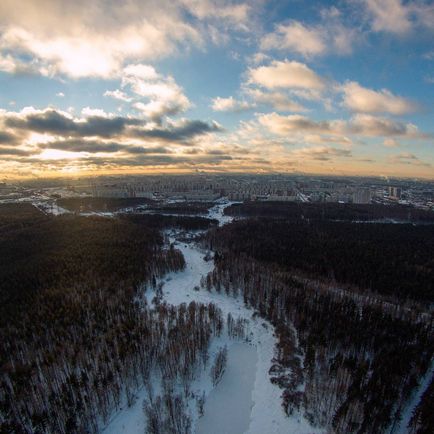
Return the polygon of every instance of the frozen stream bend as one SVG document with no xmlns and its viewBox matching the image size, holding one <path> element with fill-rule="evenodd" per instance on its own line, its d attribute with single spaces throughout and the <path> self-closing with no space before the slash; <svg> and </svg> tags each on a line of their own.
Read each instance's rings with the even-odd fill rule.
<svg viewBox="0 0 434 434">
<path fill-rule="evenodd" d="M 306 434 L 320 433 L 323 431 L 314 428 L 300 415 L 286 417 L 281 406 L 281 390 L 270 382 L 269 372 L 276 342 L 272 325 L 255 314 L 253 310 L 245 307 L 241 299 L 202 289 L 198 291 L 193 288 L 200 287 L 201 278 L 209 273 L 214 267 L 213 261 L 204 261 L 205 252 L 195 244 L 176 241 L 177 235 L 173 230 L 170 234 L 170 239 L 184 255 L 186 266 L 183 271 L 167 274 L 163 280 L 163 299 L 169 304 L 177 305 L 194 301 L 205 304 L 214 303 L 221 309 L 225 319 L 229 312 L 235 319 L 240 317 L 248 321 L 247 327 L 249 338 L 249 344 L 230 339 L 224 334 L 212 342 L 210 350 L 211 359 L 221 345 L 228 345 L 228 363 L 226 371 L 220 383 L 213 389 L 208 371 L 204 372 L 193 381 L 191 389 L 199 395 L 206 393 L 205 414 L 199 419 L 195 405 L 191 405 L 193 427 L 198 434 L 250 434 L 279 433 Z M 104 430 L 104 434 L 144 434 L 146 421 L 142 408 L 142 401 L 146 396 L 146 391 L 142 390 L 133 406 L 122 410 L 113 416 L 112 420 Z M 210 210 L 209 217 L 217 219 L 221 225 L 230 222 L 231 218 L 223 215 L 224 208 L 231 203 L 220 202 Z M 155 294 L 148 292 L 148 302 Z"/>
</svg>

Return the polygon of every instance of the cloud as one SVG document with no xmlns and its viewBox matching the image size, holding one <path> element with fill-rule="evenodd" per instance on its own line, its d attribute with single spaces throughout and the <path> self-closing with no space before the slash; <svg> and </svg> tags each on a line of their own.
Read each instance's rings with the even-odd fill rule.
<svg viewBox="0 0 434 434">
<path fill-rule="evenodd" d="M 165 154 L 169 152 L 167 148 L 163 147 L 146 147 L 134 145 L 129 145 L 116 142 L 107 142 L 96 140 L 70 139 L 58 140 L 40 144 L 37 146 L 42 149 L 53 149 L 74 152 L 99 153 L 110 153 L 123 152 L 133 154 Z"/>
<path fill-rule="evenodd" d="M 402 4 L 400 0 L 365 0 L 365 5 L 372 18 L 372 28 L 376 31 L 386 31 L 394 33 L 407 33 L 411 28 L 411 22 L 408 9 Z"/>
<path fill-rule="evenodd" d="M 86 108 L 82 111 L 82 117 L 74 117 L 67 113 L 53 109 L 38 110 L 31 108 L 27 108 L 20 112 L 0 112 L 0 125 L 3 124 L 13 132 L 1 133 L 0 140 L 6 144 L 19 144 L 17 138 L 19 134 L 21 143 L 28 141 L 39 143 L 39 147 L 43 147 L 41 143 L 43 137 L 45 147 L 49 148 L 56 144 L 58 149 L 80 152 L 114 152 L 121 151 L 133 153 L 145 152 L 141 149 L 133 149 L 128 141 L 162 142 L 185 145 L 189 141 L 208 134 L 222 131 L 222 127 L 215 122 L 206 122 L 198 120 L 191 120 L 169 121 L 159 125 L 136 117 L 126 116 L 113 116 L 102 111 Z M 105 141 L 110 138 L 114 138 L 121 141 Z"/>
<path fill-rule="evenodd" d="M 316 121 L 301 115 L 293 115 L 283 116 L 276 113 L 260 114 L 258 120 L 259 124 L 265 127 L 274 134 L 283 136 L 297 133 L 298 132 L 322 134 L 347 135 L 352 135 L 364 137 L 407 137 L 417 139 L 424 139 L 430 137 L 426 134 L 421 133 L 415 125 L 410 123 L 404 123 L 386 118 L 373 116 L 365 114 L 359 114 L 354 116 L 348 120 L 343 120 L 339 119 L 333 120 Z"/>
<path fill-rule="evenodd" d="M 13 147 L 14 148 L 8 147 L 0 147 L 0 155 L 5 156 L 3 155 L 20 156 L 27 156 L 33 154 L 29 151 L 25 151 L 27 150 L 20 149 Z"/>
<path fill-rule="evenodd" d="M 121 85 L 123 89 L 128 89 L 134 94 L 131 98 L 119 90 L 112 92 L 111 97 L 115 93 L 118 99 L 127 97 L 134 101 L 133 107 L 147 117 L 155 122 L 161 123 L 163 117 L 169 115 L 175 115 L 186 111 L 191 105 L 190 101 L 184 93 L 182 88 L 176 83 L 173 77 L 160 75 L 151 65 L 137 64 L 124 67 Z"/>
<path fill-rule="evenodd" d="M 292 151 L 292 155 L 296 158 L 301 160 L 306 159 L 324 161 L 328 161 L 332 160 L 336 158 L 348 158 L 352 157 L 352 152 L 347 149 L 343 149 L 327 146 L 316 146 L 312 147 L 306 147 L 297 149 Z"/>
<path fill-rule="evenodd" d="M 92 116 L 82 119 L 78 119 L 71 117 L 68 113 L 57 111 L 53 109 L 48 109 L 41 111 L 29 109 L 19 114 L 10 114 L 6 116 L 5 121 L 6 126 L 18 130 L 31 131 L 39 133 L 46 133 L 56 135 L 76 136 L 85 137 L 93 136 L 110 137 L 124 133 L 127 126 L 143 124 L 142 120 L 136 118 Z"/>
<path fill-rule="evenodd" d="M 386 138 L 383 142 L 384 146 L 387 147 L 393 148 L 395 147 L 399 147 L 400 145 L 400 144 L 396 139 Z"/>
<path fill-rule="evenodd" d="M 275 50 L 296 53 L 305 57 L 309 57 L 327 54 L 328 53 L 344 55 L 352 53 L 352 47 L 356 39 L 357 30 L 354 25 L 350 28 L 345 26 L 341 21 L 341 12 L 335 7 L 321 9 L 321 22 L 316 25 L 308 25 L 298 21 L 294 20 L 276 25 L 274 31 L 263 36 L 260 42 L 260 48 L 265 51 L 270 50 Z"/>
<path fill-rule="evenodd" d="M 248 22 L 253 3 L 236 3 L 225 0 L 181 0 L 181 3 L 195 16 L 201 20 L 208 19 L 218 20 L 226 23 L 231 26 L 235 25 L 238 30 L 247 30 Z"/>
<path fill-rule="evenodd" d="M 425 162 L 421 160 L 415 155 L 411 153 L 404 152 L 391 157 L 389 160 L 392 164 L 399 164 L 410 165 L 426 167 L 430 167 L 432 165 L 429 163 Z"/>
<path fill-rule="evenodd" d="M 305 89 L 309 89 L 320 90 L 324 88 L 324 80 L 306 65 L 295 61 L 287 61 L 289 60 L 279 61 L 274 60 L 269 65 L 248 69 L 248 83 L 255 84 L 270 89 L 282 88 Z"/>
<path fill-rule="evenodd" d="M 133 136 L 143 138 L 160 139 L 158 140 L 173 142 L 185 142 L 198 136 L 214 132 L 218 132 L 223 129 L 215 122 L 209 123 L 197 120 L 191 121 L 184 120 L 178 123 L 170 125 L 166 128 L 140 129 L 136 129 L 132 131 Z"/>
<path fill-rule="evenodd" d="M 432 30 L 434 27 L 434 5 L 430 2 L 419 0 L 404 2 L 400 0 L 363 0 L 364 5 L 370 16 L 372 21 L 371 26 L 373 31 L 382 32 L 388 32 L 400 35 L 408 33 L 418 27 L 424 27 Z"/>
<path fill-rule="evenodd" d="M 4 145 L 4 144 L 8 145 L 15 144 L 17 141 L 17 137 L 12 134 L 8 133 L 9 132 L 0 131 L 0 145 Z"/>
<path fill-rule="evenodd" d="M 344 94 L 343 104 L 352 111 L 364 113 L 388 113 L 398 115 L 414 112 L 417 108 L 416 104 L 411 101 L 399 96 L 394 95 L 390 91 L 383 89 L 379 91 L 375 91 L 361 86 L 357 82 L 349 81 L 344 84 L 341 88 Z"/>
<path fill-rule="evenodd" d="M 110 97 L 121 101 L 127 102 L 131 102 L 133 99 L 134 98 L 130 97 L 125 93 L 118 89 L 117 89 L 113 91 L 108 90 L 102 94 L 106 97 Z"/>
<path fill-rule="evenodd" d="M 276 113 L 270 113 L 268 114 L 260 115 L 258 119 L 259 123 L 264 126 L 273 133 L 279 135 L 285 135 L 296 132 L 301 131 L 328 133 L 333 131 L 333 128 L 328 121 L 317 122 L 310 119 L 305 116 L 299 115 L 293 115 L 283 116 Z"/>
<path fill-rule="evenodd" d="M 217 97 L 212 100 L 212 104 L 211 106 L 214 111 L 227 111 L 236 112 L 245 111 L 250 109 L 255 106 L 245 101 L 241 101 L 237 100 L 231 96 L 226 98 L 221 97 Z"/>
<path fill-rule="evenodd" d="M 260 48 L 263 50 L 268 50 L 275 49 L 296 52 L 302 55 L 307 56 L 322 54 L 326 51 L 325 39 L 321 29 L 313 27 L 308 27 L 297 21 L 292 21 L 286 25 L 281 24 L 276 27 L 275 31 L 264 36 L 260 43 Z"/>
<path fill-rule="evenodd" d="M 367 136 L 374 136 L 405 137 L 418 138 L 420 139 L 429 137 L 427 134 L 420 133 L 416 125 L 409 123 L 405 123 L 393 120 L 387 118 L 371 116 L 372 115 L 359 114 L 352 118 L 347 127 L 349 132 L 353 134 Z"/>
<path fill-rule="evenodd" d="M 64 75 L 74 78 L 91 77 L 112 78 L 117 76 L 125 63 L 137 60 L 153 61 L 175 53 L 181 49 L 187 50 L 193 47 L 202 48 L 208 41 L 211 30 L 220 35 L 228 35 L 230 30 L 245 31 L 253 6 L 232 1 L 160 0 L 130 0 L 126 2 L 112 2 L 108 3 L 104 0 L 93 0 L 90 5 L 86 0 L 40 0 L 36 3 L 32 0 L 21 0 L 19 4 L 12 0 L 1 0 L 0 5 L 0 70 L 12 73 L 27 71 L 48 76 Z M 214 37 L 213 42 L 222 39 Z"/>
<path fill-rule="evenodd" d="M 270 105 L 274 109 L 279 111 L 302 112 L 306 110 L 302 105 L 292 99 L 284 93 L 280 92 L 265 92 L 261 90 L 257 89 L 246 89 L 246 94 L 250 96 L 255 102 L 259 104 Z"/>
</svg>

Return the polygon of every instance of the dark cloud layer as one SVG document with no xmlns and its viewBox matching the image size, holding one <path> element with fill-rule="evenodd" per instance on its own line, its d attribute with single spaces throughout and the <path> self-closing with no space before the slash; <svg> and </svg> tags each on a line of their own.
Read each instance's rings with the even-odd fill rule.
<svg viewBox="0 0 434 434">
<path fill-rule="evenodd" d="M 0 147 L 0 155 L 5 156 L 9 155 L 16 156 L 27 156 L 32 155 L 32 153 L 28 151 L 12 147 Z"/>
<path fill-rule="evenodd" d="M 137 137 L 157 139 L 170 142 L 185 142 L 197 136 L 213 132 L 221 131 L 221 127 L 214 123 L 210 124 L 199 120 L 193 120 L 191 121 L 185 121 L 181 126 L 173 126 L 166 128 L 156 128 L 148 130 L 141 130 L 135 129 L 134 133 Z"/>
<path fill-rule="evenodd" d="M 0 144 L 3 145 L 5 144 L 8 145 L 16 144 L 17 142 L 17 138 L 13 135 L 7 132 L 4 132 L 0 131 Z"/>
<path fill-rule="evenodd" d="M 209 123 L 198 120 L 187 120 L 178 125 L 159 126 L 155 128 L 149 128 L 146 121 L 140 118 L 128 117 L 114 117 L 90 116 L 83 119 L 73 119 L 53 109 L 38 113 L 32 113 L 22 116 L 7 116 L 4 121 L 6 126 L 17 131 L 43 133 L 69 138 L 74 137 L 80 138 L 99 137 L 106 139 L 115 137 L 148 139 L 158 141 L 184 143 L 198 136 L 213 132 L 221 131 L 221 127 L 214 123 Z M 101 147 L 101 152 L 115 152 L 122 149 L 123 145 L 111 143 L 105 144 L 94 142 L 97 147 Z M 86 148 L 86 143 L 67 140 L 55 143 L 67 147 L 73 147 L 78 151 L 88 149 L 79 149 L 82 144 Z M 0 133 L 0 141 L 12 140 L 13 136 L 8 133 Z M 96 152 L 92 150 L 88 152 Z"/>
<path fill-rule="evenodd" d="M 116 142 L 105 142 L 94 140 L 70 139 L 51 142 L 38 145 L 39 148 L 50 149 L 54 149 L 75 152 L 100 153 L 101 152 L 107 153 L 124 152 L 132 154 L 147 154 L 149 153 L 164 154 L 169 152 L 165 147 L 150 147 L 146 148 L 141 146 L 120 144 Z"/>
<path fill-rule="evenodd" d="M 144 122 L 136 118 L 114 117 L 110 118 L 98 116 L 93 116 L 89 117 L 84 120 L 74 120 L 54 110 L 48 110 L 41 113 L 33 113 L 28 115 L 23 118 L 11 117 L 6 119 L 6 125 L 11 128 L 49 134 L 88 137 L 92 136 L 109 137 L 119 135 L 125 132 L 126 127 L 130 125 L 139 125 Z"/>
</svg>

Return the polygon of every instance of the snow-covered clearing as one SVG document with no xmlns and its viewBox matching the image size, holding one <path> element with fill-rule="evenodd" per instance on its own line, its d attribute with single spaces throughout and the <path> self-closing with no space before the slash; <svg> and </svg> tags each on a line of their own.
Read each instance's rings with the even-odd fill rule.
<svg viewBox="0 0 434 434">
<path fill-rule="evenodd" d="M 211 381 L 208 368 L 198 374 L 190 388 L 196 397 L 206 395 L 204 414 L 201 418 L 194 397 L 189 404 L 189 410 L 192 418 L 193 432 L 211 434 L 223 433 L 276 434 L 284 433 L 303 434 L 320 433 L 324 431 L 312 427 L 301 415 L 285 416 L 281 404 L 281 390 L 270 382 L 269 371 L 274 353 L 276 339 L 272 325 L 257 315 L 253 310 L 246 308 L 241 298 L 226 295 L 225 291 L 221 293 L 200 288 L 201 278 L 213 270 L 214 264 L 212 260 L 204 261 L 205 253 L 196 244 L 176 241 L 177 233 L 172 231 L 169 238 L 183 254 L 186 262 L 186 268 L 182 271 L 166 275 L 162 282 L 163 301 L 175 305 L 194 301 L 207 304 L 214 303 L 221 309 L 225 320 L 229 313 L 236 321 L 239 317 L 246 321 L 247 337 L 245 341 L 230 338 L 225 329 L 221 336 L 213 339 L 209 352 L 211 362 L 219 349 L 226 345 L 228 349 L 228 365 L 221 381 L 214 387 Z M 147 391 L 143 388 L 138 394 L 135 404 L 129 408 L 125 408 L 116 414 L 103 432 L 107 434 L 144 434 L 146 422 L 142 406 L 143 399 L 147 398 Z M 209 211 L 209 217 L 216 218 L 221 223 L 229 222 L 232 218 L 223 215 L 223 209 L 231 203 L 219 203 Z M 156 294 L 148 289 L 147 299 L 150 303 Z M 158 389 L 158 380 L 154 379 L 154 386 Z"/>
</svg>

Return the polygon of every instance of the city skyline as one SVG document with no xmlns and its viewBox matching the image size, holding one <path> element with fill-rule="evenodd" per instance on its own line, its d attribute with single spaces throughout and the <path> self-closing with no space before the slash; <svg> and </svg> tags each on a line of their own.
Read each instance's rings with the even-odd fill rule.
<svg viewBox="0 0 434 434">
<path fill-rule="evenodd" d="M 3 179 L 113 174 L 206 172 L 213 173 L 310 173 L 314 174 L 434 178 L 434 129 L 432 125 L 434 84 L 434 7 L 431 1 L 355 0 L 308 2 L 289 0 L 283 2 L 256 0 L 247 2 L 199 0 L 113 2 L 100 0 L 68 2 L 59 0 L 23 1 L 18 5 L 9 0 L 0 3 L 0 171 Z"/>
</svg>

